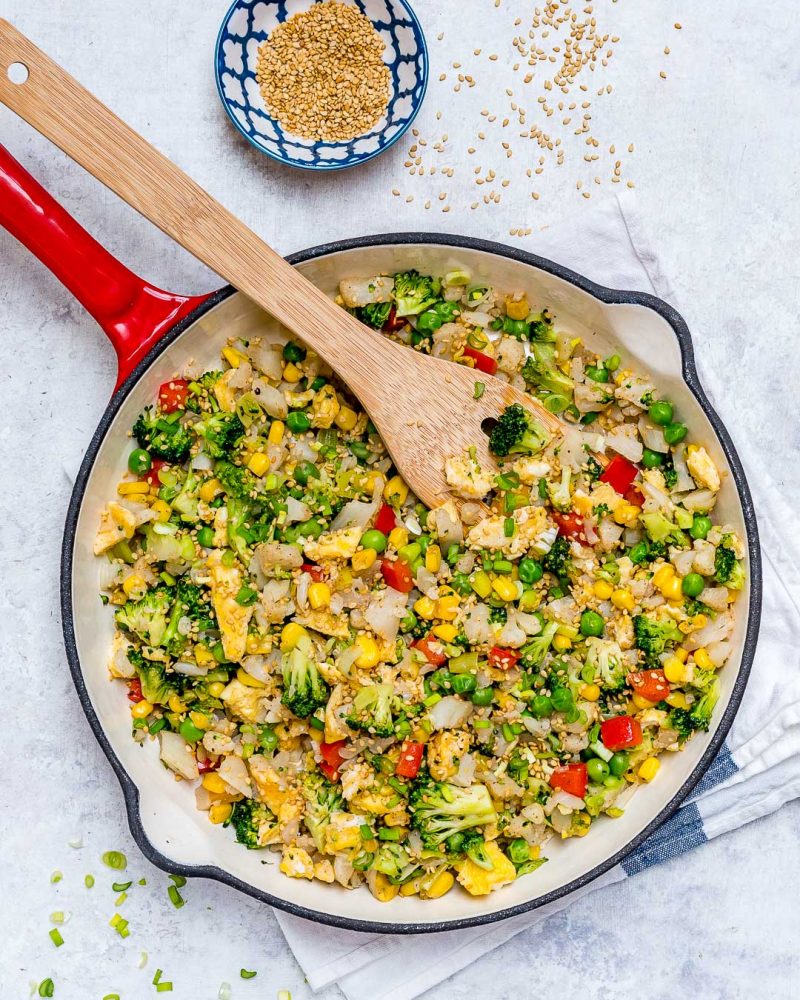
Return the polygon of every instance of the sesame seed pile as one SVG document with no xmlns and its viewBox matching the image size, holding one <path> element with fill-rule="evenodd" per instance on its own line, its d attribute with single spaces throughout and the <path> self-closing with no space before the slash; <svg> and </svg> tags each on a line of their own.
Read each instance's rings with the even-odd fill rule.
<svg viewBox="0 0 800 1000">
<path fill-rule="evenodd" d="M 318 141 L 347 141 L 368 132 L 386 112 L 390 94 L 390 73 L 383 61 L 384 43 L 368 18 L 356 8 L 330 0 L 291 17 L 277 27 L 259 49 L 256 76 L 265 104 L 286 130 L 302 138 Z"/>
</svg>

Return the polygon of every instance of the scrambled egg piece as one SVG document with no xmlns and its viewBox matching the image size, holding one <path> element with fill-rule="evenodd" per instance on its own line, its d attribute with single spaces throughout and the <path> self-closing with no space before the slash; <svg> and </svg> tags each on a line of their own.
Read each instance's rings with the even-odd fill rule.
<svg viewBox="0 0 800 1000">
<path fill-rule="evenodd" d="M 360 761 L 349 766 L 341 772 L 340 778 L 343 796 L 348 801 L 361 790 L 369 787 L 374 783 L 375 773 L 371 766 L 364 761 Z"/>
<path fill-rule="evenodd" d="M 215 396 L 220 407 L 223 411 L 233 413 L 236 408 L 236 390 L 229 385 L 230 380 L 237 370 L 232 368 L 227 371 L 214 383 L 213 390 Z"/>
<path fill-rule="evenodd" d="M 332 863 L 327 859 L 322 859 L 314 865 L 314 877 L 321 881 L 331 884 L 335 881 L 335 875 Z"/>
<path fill-rule="evenodd" d="M 460 759 L 469 748 L 470 734 L 464 731 L 444 730 L 437 733 L 428 741 L 426 750 L 429 769 L 432 777 L 438 781 L 444 781 L 456 774 Z"/>
<path fill-rule="evenodd" d="M 515 510 L 512 515 L 515 525 L 514 535 L 506 537 L 504 529 L 507 515 L 495 515 L 485 518 L 470 529 L 467 538 L 468 545 L 472 548 L 480 549 L 501 550 L 513 558 L 523 555 L 532 549 L 544 555 L 551 547 L 558 530 L 549 523 L 545 510 L 540 507 L 527 506 Z"/>
<path fill-rule="evenodd" d="M 363 821 L 360 816 L 344 812 L 333 812 L 329 825 L 325 828 L 324 839 L 325 853 L 331 854 L 356 848 L 361 844 L 360 827 Z"/>
<path fill-rule="evenodd" d="M 485 844 L 486 853 L 494 866 L 491 870 L 487 870 L 477 865 L 467 857 L 457 864 L 458 869 L 457 880 L 471 895 L 487 895 L 493 890 L 514 881 L 516 877 L 516 871 L 513 864 L 502 852 L 496 843 L 490 841 Z"/>
<path fill-rule="evenodd" d="M 254 610 L 252 606 L 244 607 L 237 603 L 235 599 L 243 584 L 243 578 L 240 569 L 235 566 L 227 567 L 222 564 L 222 553 L 215 550 L 209 555 L 207 564 L 210 572 L 210 582 L 213 604 L 217 616 L 226 660 L 239 663 L 246 653 L 247 627 Z"/>
<path fill-rule="evenodd" d="M 372 815 L 379 816 L 385 816 L 391 812 L 394 807 L 390 805 L 395 792 L 388 786 L 381 789 L 372 789 L 359 792 L 351 797 L 350 802 L 356 808 Z"/>
<path fill-rule="evenodd" d="M 303 549 L 306 556 L 315 562 L 320 562 L 326 559 L 349 559 L 355 554 L 364 530 L 361 526 L 355 525 L 350 527 L 321 534 L 318 539 L 309 539 L 304 542 Z"/>
<path fill-rule="evenodd" d="M 547 462 L 532 456 L 528 456 L 517 459 L 512 465 L 512 469 L 519 477 L 521 482 L 526 485 L 532 485 L 537 483 L 542 478 L 547 477 L 551 469 L 551 465 Z"/>
<path fill-rule="evenodd" d="M 232 714 L 252 723 L 264 723 L 266 716 L 265 702 L 263 689 L 255 688 L 242 684 L 238 679 L 232 679 L 221 693 L 220 698 L 228 707 Z"/>
<path fill-rule="evenodd" d="M 317 391 L 311 406 L 312 415 L 311 420 L 312 427 L 320 429 L 327 429 L 331 427 L 341 407 L 334 388 L 330 385 L 326 385 Z"/>
<path fill-rule="evenodd" d="M 704 487 L 716 492 L 720 489 L 721 482 L 719 473 L 713 461 L 704 447 L 689 447 L 687 451 L 686 458 L 687 466 L 692 477 L 699 486 Z"/>
<path fill-rule="evenodd" d="M 101 514 L 100 523 L 93 547 L 94 554 L 99 555 L 105 552 L 122 540 L 132 539 L 137 523 L 135 515 L 120 504 L 111 500 Z"/>
<path fill-rule="evenodd" d="M 330 743 L 349 738 L 350 731 L 341 716 L 340 710 L 343 704 L 346 690 L 345 686 L 341 684 L 336 684 L 331 692 L 329 699 L 325 708 L 324 719 L 324 733 L 326 742 Z"/>
<path fill-rule="evenodd" d="M 494 477 L 491 471 L 484 471 L 478 462 L 467 453 L 457 456 L 447 458 L 445 462 L 445 474 L 447 483 L 451 486 L 456 494 L 467 499 L 481 499 L 491 490 L 494 484 Z"/>
<path fill-rule="evenodd" d="M 302 614 L 296 614 L 294 620 L 298 623 L 322 634 L 332 636 L 336 638 L 345 639 L 349 637 L 348 618 L 343 615 L 335 615 L 328 611 L 310 609 Z"/>
<path fill-rule="evenodd" d="M 279 870 L 286 875 L 293 878 L 304 878 L 310 880 L 314 878 L 314 866 L 310 855 L 302 848 L 295 846 L 289 846 L 284 848 Z"/>
</svg>

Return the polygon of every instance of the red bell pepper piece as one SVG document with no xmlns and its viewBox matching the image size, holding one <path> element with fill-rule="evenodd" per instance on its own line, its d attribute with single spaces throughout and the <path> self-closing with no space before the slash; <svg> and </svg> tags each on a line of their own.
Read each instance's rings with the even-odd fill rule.
<svg viewBox="0 0 800 1000">
<path fill-rule="evenodd" d="M 636 693 L 646 700 L 657 703 L 666 698 L 670 692 L 670 686 L 662 669 L 651 669 L 628 674 L 627 679 L 629 685 Z"/>
<path fill-rule="evenodd" d="M 397 317 L 396 309 L 394 305 L 392 305 L 387 318 L 383 325 L 382 329 L 387 332 L 395 332 L 402 329 L 407 323 L 406 317 Z"/>
<path fill-rule="evenodd" d="M 613 751 L 625 750 L 640 745 L 642 741 L 642 730 L 639 721 L 629 716 L 625 715 L 608 719 L 601 723 L 601 740 L 606 748 Z"/>
<path fill-rule="evenodd" d="M 207 758 L 203 760 L 198 760 L 197 765 L 198 772 L 202 774 L 217 770 L 219 767 L 223 757 L 219 757 L 216 761 Z"/>
<path fill-rule="evenodd" d="M 631 486 L 639 471 L 637 467 L 621 455 L 615 455 L 603 472 L 599 477 L 599 481 L 610 484 L 615 491 L 624 496 L 626 492 Z"/>
<path fill-rule="evenodd" d="M 424 751 L 424 744 L 406 739 L 403 743 L 401 749 L 398 763 L 395 770 L 398 776 L 406 778 L 415 778 L 419 772 Z"/>
<path fill-rule="evenodd" d="M 644 503 L 644 496 L 640 490 L 633 484 L 624 494 L 624 499 L 629 503 L 635 506 L 642 507 Z"/>
<path fill-rule="evenodd" d="M 564 766 L 560 766 L 555 768 L 549 779 L 549 783 L 552 788 L 561 790 L 582 799 L 586 793 L 588 781 L 586 763 L 573 763 Z"/>
<path fill-rule="evenodd" d="M 464 355 L 474 360 L 474 368 L 489 375 L 493 375 L 497 372 L 498 366 L 497 361 L 490 356 L 480 351 L 470 347 L 464 347 Z"/>
<path fill-rule="evenodd" d="M 387 585 L 398 592 L 404 593 L 408 593 L 414 588 L 414 579 L 410 568 L 407 563 L 400 560 L 394 561 L 384 559 L 381 563 L 381 569 L 383 577 Z"/>
<path fill-rule="evenodd" d="M 387 536 L 394 528 L 397 522 L 395 513 L 392 507 L 385 503 L 381 507 L 375 521 L 375 528 Z"/>
<path fill-rule="evenodd" d="M 320 747 L 320 751 L 323 759 L 320 765 L 320 769 L 330 781 L 335 781 L 338 776 L 338 770 L 343 760 L 340 751 L 346 744 L 347 740 L 340 740 L 330 743 L 321 742 Z"/>
<path fill-rule="evenodd" d="M 520 658 L 520 654 L 514 650 L 497 646 L 493 646 L 489 651 L 488 656 L 488 662 L 490 666 L 500 669 L 506 670 L 514 667 Z"/>
<path fill-rule="evenodd" d="M 321 582 L 323 575 L 323 570 L 321 567 L 311 563 L 303 563 L 301 566 L 301 570 L 308 573 L 315 582 Z"/>
<path fill-rule="evenodd" d="M 164 460 L 157 458 L 153 458 L 150 469 L 145 473 L 140 476 L 140 480 L 148 482 L 151 486 L 160 487 L 162 483 L 158 477 L 158 472 L 169 464 Z"/>
<path fill-rule="evenodd" d="M 583 520 L 577 513 L 573 512 L 565 514 L 557 511 L 552 513 L 552 517 L 558 527 L 560 534 L 566 537 L 580 540 L 585 542 L 585 538 Z"/>
<path fill-rule="evenodd" d="M 411 648 L 419 649 L 430 663 L 440 667 L 448 659 L 444 652 L 443 645 L 433 634 L 429 634 L 427 637 L 417 640 L 411 644 Z"/>
<path fill-rule="evenodd" d="M 168 414 L 185 408 L 186 402 L 188 395 L 188 388 L 189 382 L 185 379 L 172 379 L 160 385 L 158 396 L 158 401 L 161 411 Z"/>
<path fill-rule="evenodd" d="M 141 686 L 141 682 L 139 678 L 134 678 L 128 682 L 128 699 L 133 703 L 138 703 L 144 700 Z"/>
</svg>

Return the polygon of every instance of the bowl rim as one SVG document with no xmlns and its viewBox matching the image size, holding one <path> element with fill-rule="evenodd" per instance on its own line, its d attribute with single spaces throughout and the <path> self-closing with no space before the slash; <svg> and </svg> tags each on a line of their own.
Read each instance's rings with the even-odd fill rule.
<svg viewBox="0 0 800 1000">
<path fill-rule="evenodd" d="M 288 167 L 312 171 L 330 172 L 355 167 L 365 163 L 384 153 L 400 140 L 414 122 L 423 104 L 428 89 L 430 65 L 429 53 L 425 34 L 420 21 L 408 0 L 390 0 L 405 10 L 418 35 L 420 42 L 420 59 L 422 70 L 422 83 L 420 95 L 409 117 L 405 123 L 389 141 L 375 150 L 348 162 L 333 162 L 329 163 L 288 160 L 259 145 L 244 129 L 232 112 L 223 90 L 220 68 L 220 53 L 223 36 L 229 19 L 236 8 L 241 5 L 242 0 L 233 0 L 221 22 L 214 47 L 214 73 L 217 92 L 224 109 L 229 119 L 239 133 L 252 147 L 276 162 Z"/>
<path fill-rule="evenodd" d="M 730 467 L 743 512 L 747 538 L 750 590 L 741 660 L 728 705 L 718 721 L 707 747 L 689 776 L 654 818 L 626 845 L 583 874 L 542 895 L 507 908 L 462 918 L 430 922 L 380 922 L 330 914 L 277 897 L 240 879 L 214 864 L 188 865 L 170 859 L 153 846 L 144 829 L 139 808 L 139 790 L 114 751 L 91 702 L 78 657 L 72 599 L 72 577 L 77 526 L 85 492 L 99 449 L 113 420 L 126 398 L 157 357 L 200 317 L 238 291 L 229 285 L 221 288 L 177 324 L 148 352 L 111 398 L 86 451 L 71 494 L 62 543 L 60 597 L 65 648 L 72 678 L 90 727 L 117 776 L 122 788 L 130 831 L 139 848 L 154 865 L 167 872 L 219 881 L 285 912 L 323 924 L 361 932 L 395 934 L 435 933 L 493 923 L 539 908 L 576 891 L 618 865 L 663 824 L 672 817 L 710 767 L 722 745 L 739 708 L 752 667 L 759 630 L 762 595 L 762 566 L 757 523 L 746 475 L 728 431 L 703 390 L 696 369 L 691 335 L 681 315 L 666 302 L 651 293 L 613 289 L 596 283 L 566 267 L 532 253 L 490 241 L 450 234 L 405 232 L 373 235 L 333 241 L 288 255 L 287 262 L 296 265 L 348 250 L 404 245 L 434 245 L 473 250 L 517 261 L 567 281 L 605 304 L 636 304 L 652 310 L 665 319 L 680 343 L 683 380 L 711 423 Z"/>
</svg>

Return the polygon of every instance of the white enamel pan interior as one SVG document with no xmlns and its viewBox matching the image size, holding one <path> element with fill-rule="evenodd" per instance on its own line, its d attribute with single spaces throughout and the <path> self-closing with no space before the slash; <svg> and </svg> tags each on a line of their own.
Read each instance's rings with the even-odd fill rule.
<svg viewBox="0 0 800 1000">
<path fill-rule="evenodd" d="M 436 274 L 465 267 L 475 278 L 502 289 L 523 291 L 536 308 L 546 306 L 555 314 L 558 327 L 572 331 L 604 355 L 619 351 L 627 365 L 650 375 L 690 427 L 693 438 L 705 444 L 724 473 L 716 514 L 747 540 L 749 556 L 748 582 L 736 605 L 735 651 L 721 673 L 722 693 L 710 733 L 697 735 L 681 754 L 667 755 L 657 780 L 636 792 L 620 819 L 601 818 L 585 838 L 547 843 L 547 862 L 538 871 L 487 897 L 473 898 L 457 888 L 435 902 L 401 897 L 382 905 L 365 888 L 352 891 L 314 881 L 288 879 L 278 871 L 279 856 L 266 851 L 249 851 L 236 844 L 231 831 L 209 824 L 206 814 L 196 811 L 192 789 L 159 764 L 156 740 L 141 747 L 131 740 L 129 707 L 124 685 L 110 683 L 107 669 L 113 629 L 113 608 L 103 606 L 98 597 L 99 565 L 91 550 L 100 512 L 125 470 L 130 446 L 129 430 L 142 408 L 154 400 L 159 383 L 181 371 L 189 357 L 209 367 L 217 366 L 221 347 L 229 336 L 256 337 L 269 319 L 239 293 L 224 290 L 198 311 L 203 314 L 167 335 L 113 398 L 87 454 L 73 495 L 64 547 L 63 613 L 68 653 L 78 689 L 93 728 L 123 783 L 132 831 L 146 854 L 156 863 L 171 871 L 220 879 L 281 908 L 326 923 L 373 931 L 420 933 L 491 921 L 542 905 L 586 883 L 630 855 L 659 824 L 667 820 L 716 758 L 742 695 L 759 625 L 760 577 L 756 525 L 745 480 L 730 439 L 705 398 L 697 380 L 688 331 L 678 315 L 657 298 L 600 288 L 552 263 L 501 246 L 451 237 L 408 234 L 367 238 L 315 249 L 293 259 L 304 275 L 332 296 L 341 278 L 414 268 Z"/>
</svg>

